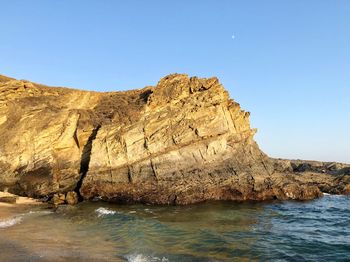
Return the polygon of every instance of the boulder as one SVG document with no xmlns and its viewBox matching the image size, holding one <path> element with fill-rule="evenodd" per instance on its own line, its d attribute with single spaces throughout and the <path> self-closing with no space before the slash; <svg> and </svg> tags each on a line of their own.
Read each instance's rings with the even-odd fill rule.
<svg viewBox="0 0 350 262">
<path fill-rule="evenodd" d="M 78 203 L 79 201 L 78 194 L 76 192 L 72 191 L 71 191 L 67 193 L 66 196 L 65 200 L 67 204 L 72 205 L 74 205 Z"/>
<path fill-rule="evenodd" d="M 13 196 L 3 196 L 1 197 L 0 198 L 0 202 L 5 203 L 12 203 L 10 204 L 16 203 L 17 197 Z"/>
<path fill-rule="evenodd" d="M 56 193 L 58 194 L 54 194 L 52 200 L 52 202 L 55 206 L 65 204 L 65 200 L 66 200 L 65 194 L 61 193 Z"/>
</svg>

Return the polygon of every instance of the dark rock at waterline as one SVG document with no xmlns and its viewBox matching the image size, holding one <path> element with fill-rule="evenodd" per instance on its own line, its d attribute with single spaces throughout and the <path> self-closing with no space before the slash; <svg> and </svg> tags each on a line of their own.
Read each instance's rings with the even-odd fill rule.
<svg viewBox="0 0 350 262">
<path fill-rule="evenodd" d="M 99 198 L 110 201 L 164 204 L 187 204 L 209 200 L 311 199 L 321 196 L 323 192 L 341 194 L 350 194 L 349 164 L 327 163 L 312 161 L 271 159 L 261 151 L 253 138 L 256 131 L 250 127 L 249 113 L 242 110 L 239 104 L 232 100 L 217 78 L 202 79 L 180 74 L 174 74 L 162 78 L 156 86 L 125 92 L 89 92 L 65 88 L 49 87 L 27 81 L 0 77 L 0 191 L 5 188 L 14 193 L 38 198 L 50 195 L 54 204 L 75 203 L 78 197 L 85 199 Z"/>
<path fill-rule="evenodd" d="M 4 197 L 0 197 L 0 202 L 5 203 L 16 203 L 17 199 L 17 197 L 13 196 L 2 196 Z"/>
<path fill-rule="evenodd" d="M 54 194 L 51 200 L 51 203 L 55 205 L 55 206 L 60 205 L 66 204 L 73 205 L 77 204 L 79 201 L 78 195 L 77 193 L 73 191 L 70 191 L 66 193 L 68 194 L 60 193 L 58 193 Z"/>
</svg>

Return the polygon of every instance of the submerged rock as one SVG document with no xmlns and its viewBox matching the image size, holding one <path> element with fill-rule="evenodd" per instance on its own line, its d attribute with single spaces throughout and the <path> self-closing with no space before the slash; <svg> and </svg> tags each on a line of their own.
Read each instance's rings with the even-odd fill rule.
<svg viewBox="0 0 350 262">
<path fill-rule="evenodd" d="M 45 86 L 22 80 L 0 77 L 0 145 L 0 189 L 6 188 L 15 193 L 34 197 L 53 196 L 57 203 L 77 203 L 78 192 L 83 199 L 101 198 L 109 201 L 166 204 L 186 204 L 209 200 L 311 199 L 321 196 L 323 192 L 346 194 L 350 191 L 349 165 L 306 161 L 271 159 L 261 151 L 253 138 L 257 130 L 250 128 L 249 113 L 242 110 L 239 104 L 231 99 L 217 78 L 202 79 L 181 74 L 174 74 L 162 78 L 157 85 L 133 91 L 100 93 Z"/>
</svg>

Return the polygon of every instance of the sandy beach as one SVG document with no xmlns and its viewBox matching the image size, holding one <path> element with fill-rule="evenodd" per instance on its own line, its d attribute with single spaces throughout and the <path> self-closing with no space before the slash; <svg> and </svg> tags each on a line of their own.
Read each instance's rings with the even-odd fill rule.
<svg viewBox="0 0 350 262">
<path fill-rule="evenodd" d="M 18 196 L 7 192 L 0 191 L 0 229 L 3 225 L 5 227 L 10 223 L 15 223 L 18 218 L 14 218 L 17 214 L 23 212 L 23 210 L 25 210 L 29 207 L 35 205 L 40 205 L 44 203 L 32 198 Z"/>
<path fill-rule="evenodd" d="M 42 204 L 42 202 L 32 198 L 19 196 L 6 192 L 4 192 L 0 191 L 0 202 L 0 207 L 4 206 L 5 207 L 12 207 L 16 205 L 35 205 Z M 4 201 L 1 200 L 2 198 L 5 199 L 9 199 L 13 198 L 14 200 L 14 202 L 10 202 Z"/>
</svg>

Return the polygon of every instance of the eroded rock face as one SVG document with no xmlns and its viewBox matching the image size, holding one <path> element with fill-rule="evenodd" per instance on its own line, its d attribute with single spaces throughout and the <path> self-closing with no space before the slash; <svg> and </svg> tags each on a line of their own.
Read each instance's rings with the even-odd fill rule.
<svg viewBox="0 0 350 262">
<path fill-rule="evenodd" d="M 151 88 L 143 106 L 139 110 L 133 121 L 116 125 L 114 121 L 101 127 L 93 143 L 89 170 L 81 188 L 82 195 L 87 198 L 98 196 L 119 201 L 136 201 L 158 203 L 179 203 L 183 204 L 211 199 L 238 199 L 252 197 L 250 188 L 246 188 L 243 194 L 237 188 L 233 190 L 234 186 L 242 186 L 247 179 L 253 179 L 252 174 L 259 176 L 269 176 L 269 160 L 258 148 L 252 138 L 255 132 L 249 126 L 249 114 L 241 110 L 238 104 L 229 99 L 228 95 L 216 78 L 206 79 L 190 78 L 185 75 L 171 75 L 162 79 L 155 88 Z M 247 187 L 252 186 L 249 180 Z"/>
<path fill-rule="evenodd" d="M 91 111 L 98 101 L 98 96 L 88 92 L 58 88 L 51 88 L 24 81 L 10 80 L 0 82 L 0 178 L 1 188 L 8 187 L 16 193 L 37 197 L 51 194 L 55 192 L 62 192 L 73 190 L 80 177 L 80 169 L 82 152 L 93 127 L 92 115 Z"/>
<path fill-rule="evenodd" d="M 156 203 L 161 204 L 187 204 L 209 200 L 311 199 L 322 195 L 321 191 L 339 193 L 349 193 L 349 173 L 344 173 L 349 166 L 331 165 L 323 167 L 313 163 L 270 159 L 259 148 L 253 139 L 256 131 L 249 126 L 249 113 L 242 111 L 239 104 L 230 99 L 228 94 L 216 78 L 202 79 L 174 73 L 161 79 L 157 86 L 126 92 L 97 93 L 61 88 L 54 88 L 0 76 L 0 189 L 6 188 L 15 193 L 38 197 L 75 191 L 85 199 L 100 198 L 111 201 Z"/>
</svg>

